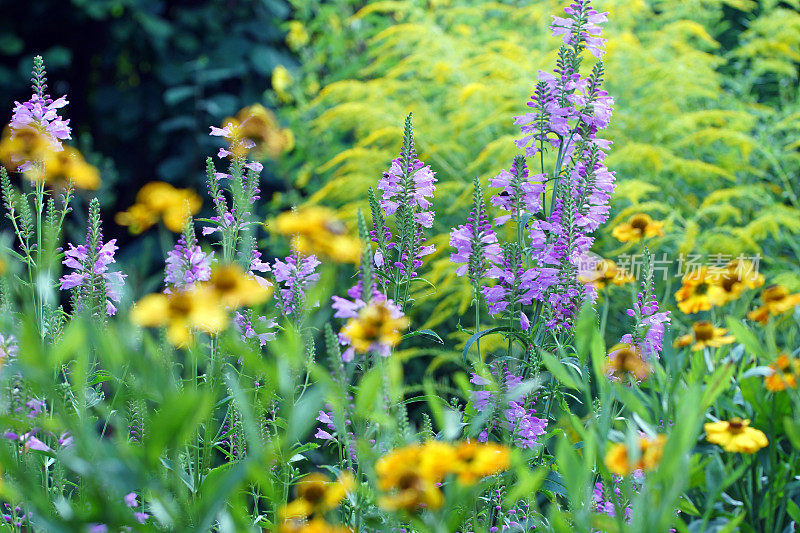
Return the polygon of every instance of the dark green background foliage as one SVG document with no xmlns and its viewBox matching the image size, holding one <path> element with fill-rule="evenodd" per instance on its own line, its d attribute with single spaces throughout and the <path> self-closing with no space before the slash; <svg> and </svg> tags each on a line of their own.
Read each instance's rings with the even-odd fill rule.
<svg viewBox="0 0 800 533">
<path fill-rule="evenodd" d="M 45 58 L 52 95 L 67 94 L 70 101 L 65 114 L 71 118 L 76 144 L 114 162 L 115 172 L 103 167 L 104 190 L 115 191 L 115 206 L 106 195 L 105 208 L 126 209 L 137 189 L 145 182 L 158 179 L 185 186 L 202 187 L 201 175 L 206 155 L 215 152 L 218 144 L 208 137 L 208 128 L 248 104 L 265 101 L 272 71 L 277 64 L 291 65 L 295 61 L 285 45 L 282 22 L 291 12 L 283 0 L 220 0 L 203 2 L 195 0 L 38 0 L 32 1 L 0 0 L 0 97 L 9 119 L 13 100 L 26 100 L 30 93 L 27 85 L 33 55 L 41 53 Z"/>
</svg>

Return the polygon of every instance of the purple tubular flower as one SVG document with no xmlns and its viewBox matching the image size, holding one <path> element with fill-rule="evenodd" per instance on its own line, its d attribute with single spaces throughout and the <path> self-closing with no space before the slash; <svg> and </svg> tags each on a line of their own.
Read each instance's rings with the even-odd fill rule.
<svg viewBox="0 0 800 533">
<path fill-rule="evenodd" d="M 94 289 L 90 285 L 101 279 L 105 289 L 106 305 L 106 313 L 113 316 L 116 311 L 115 303 L 120 303 L 125 275 L 118 271 L 109 271 L 109 265 L 115 263 L 116 239 L 112 239 L 103 245 L 101 240 L 97 247 L 94 262 L 90 265 L 89 246 L 68 244 L 69 249 L 64 252 L 66 258 L 61 262 L 69 268 L 73 269 L 73 272 L 60 278 L 60 290 L 76 289 L 78 296 L 77 300 L 79 304 L 84 295 Z"/>
<path fill-rule="evenodd" d="M 66 106 L 68 102 L 65 95 L 54 101 L 47 95 L 33 94 L 29 100 L 22 103 L 16 102 L 10 124 L 12 135 L 24 129 L 32 129 L 45 136 L 52 143 L 54 150 L 59 151 L 63 149 L 61 141 L 71 139 L 71 130 L 69 126 L 69 119 L 63 120 L 58 114 L 58 110 Z"/>
<path fill-rule="evenodd" d="M 644 276 L 636 300 L 627 311 L 628 316 L 635 318 L 636 322 L 633 334 L 626 334 L 621 338 L 621 342 L 635 344 L 646 358 L 659 359 L 662 350 L 665 331 L 671 320 L 669 311 L 659 311 L 659 305 L 654 293 L 653 270 L 649 252 L 645 249 Z"/>
<path fill-rule="evenodd" d="M 169 251 L 167 255 L 164 281 L 167 286 L 165 292 L 169 293 L 188 289 L 192 287 L 198 282 L 209 280 L 211 275 L 211 264 L 213 260 L 213 252 L 206 255 L 191 234 L 188 244 L 185 236 L 180 237 L 173 250 Z"/>
<path fill-rule="evenodd" d="M 520 224 L 523 213 L 534 213 L 540 210 L 542 206 L 541 199 L 545 189 L 546 174 L 539 174 L 529 177 L 524 158 L 516 157 L 510 171 L 504 170 L 490 181 L 490 185 L 502 190 L 491 198 L 491 204 L 510 214 L 495 218 L 495 224 L 502 225 L 512 218 Z"/>
<path fill-rule="evenodd" d="M 391 215 L 395 213 L 400 205 L 415 207 L 414 220 L 419 224 L 427 228 L 432 227 L 434 212 L 427 210 L 433 205 L 428 198 L 432 198 L 435 190 L 434 184 L 436 180 L 430 166 L 424 164 L 414 157 L 404 169 L 403 156 L 393 160 L 389 171 L 384 173 L 377 188 L 383 191 L 381 206 L 387 214 Z"/>
<path fill-rule="evenodd" d="M 479 440 L 483 442 L 487 441 L 491 431 L 496 428 L 508 432 L 516 446 L 525 449 L 532 449 L 539 445 L 538 438 L 546 433 L 547 420 L 536 416 L 536 410 L 532 407 L 536 400 L 532 396 L 521 394 L 518 389 L 522 384 L 522 378 L 511 373 L 504 364 L 502 373 L 496 368 L 491 370 L 501 388 L 497 391 L 484 388 L 492 383 L 488 379 L 473 373 L 470 382 L 484 389 L 472 391 L 472 399 L 475 410 L 482 411 L 489 409 L 503 414 L 500 419 L 492 418 L 489 426 L 480 433 Z"/>
<path fill-rule="evenodd" d="M 305 301 L 305 294 L 308 289 L 319 280 L 320 275 L 315 269 L 322 263 L 313 255 L 303 257 L 298 254 L 294 254 L 286 257 L 284 261 L 276 260 L 272 266 L 272 271 L 280 289 L 275 293 L 279 308 L 284 315 L 292 315 Z"/>
<path fill-rule="evenodd" d="M 465 224 L 452 229 L 450 235 L 450 244 L 457 251 L 450 256 L 451 262 L 463 265 L 456 269 L 456 275 L 461 276 L 467 274 L 473 286 L 478 287 L 482 279 L 486 274 L 489 264 L 496 264 L 502 261 L 502 250 L 486 214 L 485 204 L 479 182 L 476 177 L 474 184 L 474 189 L 472 210 Z"/>
</svg>

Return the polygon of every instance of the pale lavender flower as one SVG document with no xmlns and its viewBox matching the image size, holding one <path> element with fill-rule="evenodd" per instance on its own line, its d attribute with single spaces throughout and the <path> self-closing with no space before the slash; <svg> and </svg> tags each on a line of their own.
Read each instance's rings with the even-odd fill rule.
<svg viewBox="0 0 800 533">
<path fill-rule="evenodd" d="M 539 437 L 546 434 L 547 420 L 536 416 L 536 410 L 532 407 L 536 400 L 533 396 L 519 393 L 519 389 L 522 384 L 522 377 L 512 374 L 504 364 L 502 374 L 499 369 L 493 369 L 492 373 L 497 379 L 499 390 L 492 390 L 485 387 L 491 383 L 488 379 L 473 373 L 470 382 L 484 388 L 473 390 L 472 395 L 473 406 L 478 413 L 489 409 L 503 415 L 499 418 L 493 417 L 488 427 L 479 433 L 479 440 L 483 442 L 487 441 L 491 432 L 496 428 L 508 432 L 515 445 L 524 449 L 532 449 L 539 445 Z"/>
<path fill-rule="evenodd" d="M 321 263 L 313 254 L 305 257 L 298 254 L 294 254 L 287 257 L 282 261 L 276 259 L 272 266 L 272 271 L 279 288 L 275 295 L 281 313 L 287 316 L 296 312 L 304 304 L 306 291 L 319 280 L 320 274 L 315 270 Z"/>
<path fill-rule="evenodd" d="M 169 293 L 189 289 L 199 282 L 208 281 L 211 275 L 211 264 L 213 260 L 213 251 L 209 254 L 204 252 L 193 238 L 187 243 L 185 236 L 181 236 L 173 249 L 167 253 L 164 282 L 167 286 L 165 292 Z"/>
<path fill-rule="evenodd" d="M 627 311 L 628 316 L 633 317 L 636 321 L 634 333 L 624 335 L 620 341 L 624 343 L 635 344 L 646 358 L 659 359 L 662 350 L 665 331 L 671 320 L 669 311 L 659 311 L 659 304 L 654 295 L 653 271 L 649 252 L 645 251 L 644 277 L 636 300 Z"/>
<path fill-rule="evenodd" d="M 510 214 L 495 218 L 495 224 L 502 225 L 513 217 L 519 224 L 524 213 L 534 213 L 540 210 L 542 205 L 542 195 L 545 191 L 546 174 L 539 174 L 529 177 L 525 159 L 521 157 L 516 157 L 510 171 L 503 170 L 489 182 L 492 187 L 502 189 L 491 198 L 491 204 Z"/>
<path fill-rule="evenodd" d="M 116 311 L 115 303 L 120 303 L 124 281 L 126 275 L 118 271 L 109 271 L 109 265 L 115 263 L 116 239 L 112 239 L 103 245 L 101 240 L 97 247 L 94 261 L 91 265 L 89 245 L 78 245 L 68 244 L 69 249 L 64 252 L 65 258 L 62 262 L 67 267 L 73 269 L 72 273 L 62 276 L 60 280 L 60 290 L 77 289 L 79 295 L 78 302 L 80 304 L 82 294 L 94 288 L 89 286 L 91 281 L 101 279 L 105 289 L 106 303 L 106 313 L 113 316 Z"/>
<path fill-rule="evenodd" d="M 5 363 L 16 358 L 19 350 L 16 338 L 13 334 L 6 335 L 0 334 L 0 364 Z"/>
<path fill-rule="evenodd" d="M 477 178 L 474 183 L 473 205 L 467 223 L 452 229 L 450 235 L 450 244 L 457 251 L 450 256 L 450 261 L 457 264 L 462 264 L 456 270 L 456 276 L 462 276 L 467 274 L 474 287 L 478 287 L 490 264 L 495 264 L 502 261 L 502 250 L 486 214 L 485 204 Z"/>
</svg>

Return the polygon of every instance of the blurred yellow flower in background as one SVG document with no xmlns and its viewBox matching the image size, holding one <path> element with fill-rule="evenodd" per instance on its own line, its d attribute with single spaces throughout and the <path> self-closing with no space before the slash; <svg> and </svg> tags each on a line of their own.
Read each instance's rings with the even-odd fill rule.
<svg viewBox="0 0 800 533">
<path fill-rule="evenodd" d="M 731 262 L 724 268 L 719 270 L 714 283 L 710 289 L 709 294 L 713 304 L 719 306 L 739 298 L 744 290 L 758 288 L 764 284 L 764 276 L 756 270 L 754 265 L 751 261 L 740 259 Z"/>
<path fill-rule="evenodd" d="M 219 333 L 225 328 L 228 322 L 228 318 L 215 291 L 206 286 L 198 286 L 188 291 L 171 294 L 154 293 L 147 295 L 137 302 L 131 312 L 131 320 L 136 324 L 143 327 L 167 327 L 167 339 L 176 346 L 188 346 L 192 340 L 192 331 L 196 329 L 209 333 Z"/>
<path fill-rule="evenodd" d="M 253 144 L 252 153 L 254 158 L 261 159 L 268 157 L 273 159 L 286 152 L 291 151 L 294 146 L 295 140 L 293 132 L 287 128 L 281 128 L 274 113 L 258 103 L 243 108 L 233 117 L 228 117 L 221 122 L 223 126 L 230 125 L 239 139 L 246 139 Z M 241 149 L 233 150 L 234 155 L 245 156 Z"/>
<path fill-rule="evenodd" d="M 664 221 L 655 221 L 648 215 L 643 213 L 639 213 L 631 216 L 628 221 L 615 226 L 612 230 L 612 235 L 622 242 L 635 242 L 644 238 L 664 235 L 663 227 Z"/>
<path fill-rule="evenodd" d="M 286 38 L 286 43 L 291 49 L 295 51 L 309 43 L 310 38 L 303 23 L 299 21 L 293 20 L 288 23 L 288 27 L 289 29 Z"/>
<path fill-rule="evenodd" d="M 789 388 L 793 388 L 797 387 L 797 378 L 800 373 L 800 361 L 794 358 L 790 358 L 785 354 L 780 354 L 773 363 L 768 366 L 772 373 L 764 377 L 764 385 L 767 390 L 773 392 L 779 392 Z"/>
<path fill-rule="evenodd" d="M 608 360 L 606 366 L 606 370 L 612 377 L 623 380 L 629 375 L 634 377 L 638 380 L 642 380 L 646 378 L 652 370 L 636 346 L 628 343 L 620 343 L 612 347 L 608 354 Z"/>
<path fill-rule="evenodd" d="M 704 430 L 706 433 L 706 440 L 713 444 L 717 444 L 723 448 L 727 452 L 752 454 L 767 446 L 769 442 L 765 434 L 761 431 L 755 428 L 749 427 L 750 420 L 736 417 L 728 421 L 722 421 L 704 424 Z"/>
<path fill-rule="evenodd" d="M 281 519 L 286 520 L 296 518 L 305 519 L 316 513 L 323 514 L 328 511 L 336 508 L 346 496 L 355 486 L 355 480 L 349 472 L 344 472 L 333 482 L 326 474 L 316 472 L 307 475 L 300 479 L 295 486 L 296 499 L 283 506 L 279 512 Z"/>
<path fill-rule="evenodd" d="M 659 434 L 653 438 L 643 437 L 639 437 L 637 440 L 638 449 L 633 454 L 624 443 L 617 443 L 613 444 L 606 454 L 604 462 L 609 471 L 617 475 L 624 476 L 629 474 L 636 470 L 652 470 L 659 464 L 663 455 L 663 450 L 666 440 L 665 435 Z"/>
<path fill-rule="evenodd" d="M 177 233 L 182 231 L 186 223 L 187 218 L 199 212 L 202 205 L 202 200 L 192 189 L 178 189 L 165 182 L 155 181 L 147 184 L 141 188 L 136 197 L 136 203 L 127 210 L 117 213 L 115 217 L 116 223 L 123 226 L 128 226 L 131 233 L 137 234 L 147 230 L 161 219 L 170 231 Z"/>
<path fill-rule="evenodd" d="M 790 294 L 786 288 L 780 285 L 771 285 L 763 290 L 761 297 L 763 304 L 755 310 L 748 312 L 748 318 L 755 321 L 766 324 L 770 317 L 785 313 L 793 309 L 800 304 L 800 293 Z"/>
<path fill-rule="evenodd" d="M 601 259 L 594 264 L 593 268 L 583 271 L 578 274 L 578 280 L 584 284 L 592 285 L 598 290 L 603 289 L 607 284 L 621 285 L 635 281 L 635 277 L 629 273 L 619 268 L 613 260 L 609 259 Z"/>
<path fill-rule="evenodd" d="M 18 131 L 11 137 L 9 128 L 6 128 L 0 141 L 0 162 L 8 168 L 15 169 L 24 162 L 29 161 L 35 163 L 33 167 L 25 172 L 25 176 L 33 181 L 39 181 L 49 185 L 62 186 L 70 182 L 76 188 L 88 190 L 96 190 L 101 184 L 100 172 L 97 168 L 86 161 L 82 153 L 74 147 L 64 144 L 61 150 L 54 149 L 52 144 L 41 134 L 32 129 L 23 129 Z"/>
<path fill-rule="evenodd" d="M 359 263 L 361 248 L 360 238 L 348 234 L 345 224 L 338 218 L 333 210 L 317 206 L 309 206 L 282 213 L 276 217 L 274 225 L 276 233 L 292 238 L 292 246 L 303 255 L 315 254 L 342 263 Z"/>
<path fill-rule="evenodd" d="M 287 90 L 291 85 L 295 81 L 288 69 L 282 65 L 278 65 L 273 69 L 271 80 L 272 88 L 282 102 L 289 102 L 293 99 L 291 95 Z"/>
<path fill-rule="evenodd" d="M 510 451 L 508 447 L 494 443 L 481 443 L 470 441 L 463 441 L 455 449 L 457 462 L 455 467 L 458 482 L 464 485 L 473 484 L 483 478 L 507 470 L 510 464 Z"/>
<path fill-rule="evenodd" d="M 357 317 L 350 318 L 341 331 L 341 335 L 348 340 L 355 351 L 359 353 L 365 353 L 371 350 L 377 351 L 384 355 L 388 355 L 388 351 L 399 344 L 402 338 L 401 331 L 409 327 L 409 319 L 404 316 L 394 309 L 385 301 L 374 301 L 360 309 Z"/>
<path fill-rule="evenodd" d="M 208 284 L 216 294 L 223 306 L 231 308 L 247 307 L 261 304 L 271 297 L 273 289 L 262 286 L 252 275 L 248 275 L 241 266 L 235 263 L 224 265 L 217 265 L 212 271 Z"/>
<path fill-rule="evenodd" d="M 698 351 L 706 347 L 717 348 L 735 342 L 735 337 L 730 335 L 725 335 L 728 331 L 726 328 L 714 327 L 710 321 L 703 320 L 693 323 L 691 333 L 680 337 L 675 342 L 675 346 L 682 347 L 692 345 L 691 350 Z"/>
</svg>

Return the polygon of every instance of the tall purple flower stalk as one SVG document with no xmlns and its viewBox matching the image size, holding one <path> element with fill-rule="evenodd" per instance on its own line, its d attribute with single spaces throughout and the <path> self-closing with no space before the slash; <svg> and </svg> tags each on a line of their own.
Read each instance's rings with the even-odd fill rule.
<svg viewBox="0 0 800 533">
<path fill-rule="evenodd" d="M 462 265 L 455 270 L 458 276 L 466 275 L 474 287 L 479 286 L 490 265 L 501 262 L 502 251 L 498 239 L 486 214 L 485 204 L 479 182 L 476 177 L 474 184 L 473 202 L 472 209 L 466 223 L 450 230 L 450 244 L 456 251 L 450 257 L 451 262 Z"/>
<path fill-rule="evenodd" d="M 378 245 L 374 257 L 376 272 L 384 285 L 392 283 L 395 291 L 394 299 L 400 301 L 402 307 L 407 298 L 408 282 L 417 276 L 423 257 L 434 252 L 434 246 L 425 244 L 426 239 L 424 229 L 432 227 L 434 219 L 432 204 L 436 179 L 432 170 L 417 158 L 413 135 L 412 117 L 409 113 L 405 121 L 403 145 L 400 156 L 392 161 L 390 169 L 384 173 L 377 188 L 383 192 L 379 201 L 370 190 L 370 206 L 372 214 L 372 229 L 369 233 L 372 240 Z M 386 222 L 385 215 L 394 215 L 396 234 L 393 235 Z"/>
<path fill-rule="evenodd" d="M 537 411 L 533 407 L 535 397 L 520 393 L 519 388 L 522 384 L 522 377 L 516 375 L 509 371 L 505 364 L 502 370 L 494 369 L 493 373 L 499 386 L 499 391 L 485 387 L 491 383 L 488 379 L 473 373 L 470 382 L 483 388 L 472 392 L 472 399 L 475 410 L 481 412 L 491 408 L 497 416 L 493 417 L 488 426 L 479 433 L 480 442 L 486 442 L 491 434 L 495 429 L 508 432 L 512 441 L 519 447 L 525 449 L 534 449 L 539 443 L 539 437 L 546 433 L 547 420 L 536 416 Z"/>
<path fill-rule="evenodd" d="M 659 358 L 662 350 L 665 331 L 670 322 L 670 311 L 659 311 L 659 304 L 654 293 L 654 286 L 652 262 L 649 252 L 645 249 L 643 269 L 644 275 L 636 300 L 627 311 L 628 316 L 633 317 L 636 323 L 632 334 L 626 334 L 621 338 L 621 342 L 636 345 L 643 356 L 652 360 Z"/>
<path fill-rule="evenodd" d="M 118 271 L 110 271 L 109 266 L 115 263 L 116 239 L 103 243 L 100 222 L 99 203 L 95 197 L 89 206 L 89 228 L 87 232 L 86 244 L 76 246 L 70 243 L 64 259 L 63 264 L 74 271 L 60 278 L 60 290 L 72 290 L 74 306 L 77 310 L 88 309 L 90 313 L 97 315 L 114 315 L 116 311 L 115 303 L 120 303 L 126 275 Z"/>
<path fill-rule="evenodd" d="M 209 280 L 211 275 L 211 264 L 213 260 L 213 251 L 209 255 L 203 251 L 197 242 L 192 225 L 190 220 L 183 235 L 179 238 L 177 243 L 172 250 L 167 253 L 165 275 L 166 292 L 180 291 L 193 287 L 196 283 Z"/>
<path fill-rule="evenodd" d="M 33 94 L 28 101 L 21 103 L 16 101 L 10 125 L 12 137 L 23 130 L 33 130 L 49 141 L 54 151 L 59 151 L 63 149 L 61 141 L 71 139 L 71 129 L 69 125 L 69 119 L 65 120 L 59 116 L 58 111 L 68 104 L 66 96 L 53 100 L 47 92 L 46 74 L 43 60 L 41 56 L 35 56 L 31 80 Z M 24 162 L 19 171 L 24 171 L 31 167 L 33 162 Z"/>
<path fill-rule="evenodd" d="M 594 242 L 592 234 L 608 217 L 610 196 L 614 187 L 614 174 L 603 165 L 610 142 L 597 136 L 598 132 L 608 126 L 613 100 L 602 87 L 603 77 L 601 24 L 607 16 L 592 9 L 590 0 L 577 0 L 565 9 L 567 17 L 553 17 L 552 34 L 563 37 L 554 74 L 540 72 L 539 79 L 528 105 L 531 111 L 515 118 L 523 134 L 517 143 L 540 166 L 541 172 L 528 178 L 525 157 L 517 157 L 510 171 L 502 171 L 491 184 L 502 189 L 491 202 L 507 213 L 496 219 L 499 224 L 514 218 L 517 226 L 516 248 L 507 248 L 503 266 L 488 273 L 500 283 L 485 291 L 493 313 L 538 301 L 535 319 L 542 318 L 549 329 L 570 328 L 574 317 L 582 302 L 595 296 L 592 287 L 586 288 L 577 281 L 579 263 Z M 587 78 L 580 75 L 580 67 L 585 49 L 598 59 Z M 544 152 L 549 149 L 557 149 L 554 169 L 546 174 Z M 523 311 L 521 318 L 523 329 L 528 320 Z M 545 186 L 551 184 L 548 196 Z"/>
<path fill-rule="evenodd" d="M 319 280 L 320 275 L 315 269 L 322 263 L 313 255 L 304 257 L 296 252 L 282 260 L 275 260 L 272 266 L 272 271 L 278 286 L 275 296 L 280 312 L 286 316 L 294 314 L 306 303 L 306 291 Z"/>
</svg>

